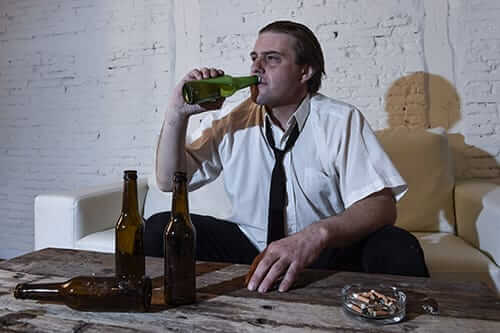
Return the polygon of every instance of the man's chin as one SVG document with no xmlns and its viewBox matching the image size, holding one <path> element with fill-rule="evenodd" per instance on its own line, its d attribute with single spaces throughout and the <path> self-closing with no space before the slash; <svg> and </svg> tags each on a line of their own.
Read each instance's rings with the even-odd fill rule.
<svg viewBox="0 0 500 333">
<path fill-rule="evenodd" d="M 252 101 L 253 102 L 258 105 L 268 105 L 269 99 L 270 98 L 266 98 L 266 94 L 261 93 L 258 86 L 251 86 L 250 89 L 250 93 L 251 91 L 250 97 Z"/>
</svg>

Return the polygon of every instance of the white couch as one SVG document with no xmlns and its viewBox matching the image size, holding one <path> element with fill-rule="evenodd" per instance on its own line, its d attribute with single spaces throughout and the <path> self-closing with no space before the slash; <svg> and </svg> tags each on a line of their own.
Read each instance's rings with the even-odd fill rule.
<svg viewBox="0 0 500 333">
<path fill-rule="evenodd" d="M 398 204 L 398 216 L 397 225 L 411 231 L 419 240 L 424 250 L 427 264 L 433 278 L 460 280 L 482 280 L 500 295 L 500 248 L 498 240 L 500 235 L 500 185 L 477 180 L 455 181 L 453 159 L 446 135 L 442 129 L 422 130 L 411 130 L 399 128 L 377 132 L 380 141 L 409 185 L 409 192 Z M 99 187 L 83 189 L 73 193 L 50 193 L 38 195 L 35 200 L 35 249 L 54 247 L 82 249 L 114 253 L 114 225 L 120 213 L 122 184 L 117 183 Z M 217 181 L 189 194 L 190 212 L 226 218 L 231 214 L 231 206 L 225 194 L 220 176 Z M 140 179 L 138 187 L 140 208 L 145 219 L 157 212 L 170 209 L 170 194 L 160 192 L 151 179 Z"/>
</svg>

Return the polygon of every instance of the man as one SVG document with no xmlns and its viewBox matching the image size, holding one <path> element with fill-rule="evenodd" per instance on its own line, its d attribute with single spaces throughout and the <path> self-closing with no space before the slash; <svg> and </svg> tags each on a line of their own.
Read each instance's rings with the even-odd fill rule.
<svg viewBox="0 0 500 333">
<path fill-rule="evenodd" d="M 287 21 L 277 21 L 262 28 L 250 55 L 252 60 L 251 73 L 260 76 L 261 82 L 252 89 L 252 96 L 226 115 L 217 114 L 214 120 L 204 125 L 200 137 L 186 145 L 187 122 L 191 115 L 221 108 L 223 100 L 201 105 L 186 105 L 180 92 L 184 82 L 223 75 L 223 70 L 211 68 L 196 69 L 187 74 L 176 87 L 169 104 L 157 149 L 157 183 L 162 191 L 171 191 L 173 173 L 179 169 L 187 172 L 191 191 L 213 180 L 223 171 L 225 186 L 233 208 L 231 221 L 221 221 L 210 217 L 192 216 L 197 232 L 197 259 L 250 263 L 256 257 L 247 288 L 265 292 L 278 282 L 280 291 L 287 291 L 304 268 L 309 267 L 411 275 L 428 276 L 422 252 L 417 240 L 407 232 L 393 226 L 396 219 L 395 201 L 406 193 L 406 185 L 377 141 L 370 127 L 356 108 L 317 93 L 324 73 L 324 59 L 319 42 L 308 28 L 300 24 Z M 168 213 L 162 213 L 151 217 L 146 223 L 146 255 L 162 256 L 162 231 L 168 219 Z"/>
</svg>

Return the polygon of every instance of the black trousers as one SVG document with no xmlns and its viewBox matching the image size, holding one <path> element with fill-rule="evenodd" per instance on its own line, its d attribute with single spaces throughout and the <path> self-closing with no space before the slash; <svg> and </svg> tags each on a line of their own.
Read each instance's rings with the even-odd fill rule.
<svg viewBox="0 0 500 333">
<path fill-rule="evenodd" d="M 330 248 L 325 250 L 309 268 L 340 270 L 360 272 L 392 274 L 425 277 L 429 276 L 422 249 L 417 239 L 410 233 L 400 228 L 393 226 L 385 226 L 362 240 L 350 246 L 343 248 Z M 191 219 L 196 229 L 196 252 L 197 260 L 251 264 L 253 260 L 260 252 L 240 230 L 236 224 L 211 217 L 191 214 Z M 146 222 L 144 240 L 145 256 L 163 257 L 163 233 L 170 217 L 169 211 L 152 215 Z"/>
</svg>

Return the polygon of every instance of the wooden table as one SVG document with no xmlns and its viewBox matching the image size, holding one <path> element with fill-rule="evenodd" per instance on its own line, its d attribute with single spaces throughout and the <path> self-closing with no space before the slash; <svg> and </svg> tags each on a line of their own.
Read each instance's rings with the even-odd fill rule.
<svg viewBox="0 0 500 333">
<path fill-rule="evenodd" d="M 0 263 L 0 332 L 208 332 L 324 332 L 328 331 L 355 332 L 500 332 L 500 300 L 485 285 L 477 283 L 448 283 L 425 278 L 417 278 L 329 271 L 305 271 L 290 292 L 282 293 L 275 291 L 264 294 L 249 291 L 242 286 L 248 266 L 201 262 L 197 264 L 197 304 L 171 308 L 163 304 L 162 289 L 163 259 L 147 258 L 147 274 L 152 277 L 154 286 L 152 311 L 147 313 L 100 313 L 75 311 L 63 305 L 16 299 L 12 296 L 12 290 L 18 282 L 57 282 L 79 275 L 95 274 L 99 276 L 113 275 L 114 255 L 93 252 L 57 249 L 45 249 Z M 343 311 L 341 305 L 341 289 L 345 284 L 362 282 L 384 283 L 398 286 L 408 295 L 407 318 L 401 323 L 383 326 L 371 324 L 354 319 Z M 421 306 L 430 299 L 437 301 L 440 315 L 431 315 L 425 312 Z"/>
</svg>

